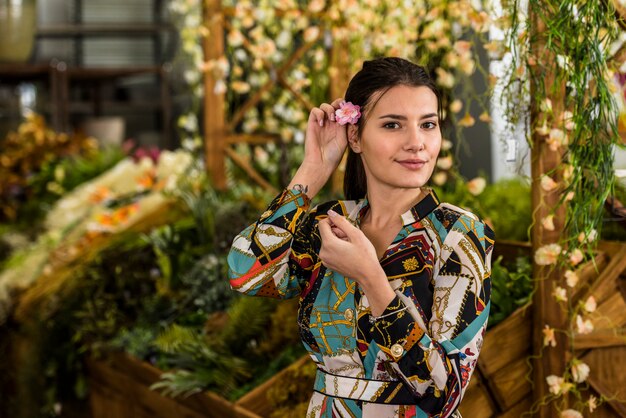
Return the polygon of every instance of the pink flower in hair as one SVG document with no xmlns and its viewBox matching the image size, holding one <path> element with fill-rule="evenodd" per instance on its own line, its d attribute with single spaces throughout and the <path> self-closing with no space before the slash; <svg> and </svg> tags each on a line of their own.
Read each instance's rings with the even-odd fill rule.
<svg viewBox="0 0 626 418">
<path fill-rule="evenodd" d="M 350 102 L 344 101 L 340 103 L 340 108 L 335 111 L 336 121 L 341 125 L 350 124 L 355 125 L 360 117 L 361 116 L 360 107 L 359 105 L 355 105 Z"/>
</svg>

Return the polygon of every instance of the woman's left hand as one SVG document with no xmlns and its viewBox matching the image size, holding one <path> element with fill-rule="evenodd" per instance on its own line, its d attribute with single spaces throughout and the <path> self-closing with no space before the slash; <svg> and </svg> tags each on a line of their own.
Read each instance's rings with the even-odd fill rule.
<svg viewBox="0 0 626 418">
<path fill-rule="evenodd" d="M 378 260 L 374 246 L 360 229 L 354 226 L 344 217 L 331 210 L 328 218 L 319 221 L 319 228 L 322 244 L 319 255 L 323 265 L 341 274 L 354 280 L 363 285 L 367 280 L 375 280 L 376 275 L 380 277 L 382 269 Z"/>
</svg>

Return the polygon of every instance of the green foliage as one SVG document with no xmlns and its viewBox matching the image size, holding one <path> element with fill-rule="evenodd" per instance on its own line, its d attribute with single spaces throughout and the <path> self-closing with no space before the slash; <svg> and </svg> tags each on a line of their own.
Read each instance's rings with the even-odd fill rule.
<svg viewBox="0 0 626 418">
<path fill-rule="evenodd" d="M 468 190 L 466 183 L 459 181 L 453 182 L 444 189 L 434 187 L 441 200 L 472 211 L 493 226 L 497 239 L 529 241 L 528 231 L 532 222 L 530 191 L 530 185 L 526 180 L 519 178 L 512 179 L 504 179 L 487 186 L 483 192 L 477 196 L 472 195 Z"/>
<path fill-rule="evenodd" d="M 317 369 L 315 363 L 308 361 L 300 367 L 290 367 L 275 383 L 268 391 L 267 396 L 269 402 L 272 407 L 272 412 L 269 418 L 298 418 L 306 415 L 307 410 L 310 398 L 311 388 L 313 385 Z"/>
<path fill-rule="evenodd" d="M 151 389 L 162 389 L 162 393 L 172 396 L 182 395 L 187 396 L 205 389 L 210 389 L 220 393 L 225 393 L 233 389 L 240 378 L 245 375 L 245 364 L 242 360 L 223 351 L 219 347 L 209 343 L 208 339 L 196 330 L 174 324 L 165 330 L 154 343 L 167 355 L 165 362 L 171 367 L 176 367 L 175 371 L 163 374 L 161 380 L 153 385 Z"/>
<path fill-rule="evenodd" d="M 529 232 L 532 221 L 530 184 L 522 178 L 515 178 L 513 179 L 501 180 L 493 184 L 487 186 L 484 192 L 478 196 L 479 206 L 479 213 L 491 222 L 495 230 L 497 239 L 515 240 L 522 241 L 530 241 Z"/>
<path fill-rule="evenodd" d="M 221 333 L 220 338 L 224 346 L 230 347 L 235 354 L 242 354 L 252 345 L 258 344 L 258 338 L 263 335 L 270 320 L 270 316 L 276 308 L 277 301 L 271 299 L 254 297 L 240 297 L 235 299 L 233 303 L 227 311 L 229 319 L 228 323 Z"/>
<path fill-rule="evenodd" d="M 532 272 L 532 265 L 528 259 L 521 257 L 517 258 L 515 265 L 508 268 L 503 265 L 501 257 L 492 263 L 491 286 L 491 308 L 489 320 L 489 327 L 493 327 L 506 318 L 518 308 L 530 303 L 533 291 Z"/>
<path fill-rule="evenodd" d="M 606 210 L 605 213 L 605 218 L 601 232 L 601 239 L 606 240 L 626 241 L 626 230 L 623 216 L 620 220 Z M 622 205 L 626 205 L 626 188 L 623 184 L 616 183 L 612 194 Z"/>
</svg>

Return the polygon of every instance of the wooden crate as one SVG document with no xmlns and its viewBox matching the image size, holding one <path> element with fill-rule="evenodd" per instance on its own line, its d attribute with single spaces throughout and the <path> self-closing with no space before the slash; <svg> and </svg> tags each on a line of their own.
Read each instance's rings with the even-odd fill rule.
<svg viewBox="0 0 626 418">
<path fill-rule="evenodd" d="M 88 360 L 87 365 L 89 374 L 91 414 L 93 418 L 220 418 L 228 417 L 237 418 L 260 418 L 258 415 L 230 402 L 214 393 L 206 392 L 197 394 L 184 398 L 170 398 L 150 389 L 150 385 L 158 381 L 162 371 L 146 363 L 125 354 L 111 354 L 105 360 Z"/>
</svg>

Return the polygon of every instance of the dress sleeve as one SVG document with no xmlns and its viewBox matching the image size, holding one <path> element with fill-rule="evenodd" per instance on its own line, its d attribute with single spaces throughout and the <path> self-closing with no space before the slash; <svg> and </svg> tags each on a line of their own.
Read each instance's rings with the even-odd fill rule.
<svg viewBox="0 0 626 418">
<path fill-rule="evenodd" d="M 417 406 L 430 416 L 449 417 L 457 409 L 477 362 L 487 324 L 490 306 L 491 282 L 491 259 L 495 236 L 490 227 L 474 218 L 463 215 L 456 222 L 445 238 L 434 269 L 432 317 L 426 326 L 410 314 L 406 304 L 410 299 L 397 296 L 372 325 L 371 332 L 378 347 L 389 359 L 388 363 L 399 379 L 404 381 L 414 394 Z"/>
<path fill-rule="evenodd" d="M 313 227 L 314 211 L 307 215 L 310 204 L 308 196 L 300 191 L 285 189 L 274 199 L 258 221 L 249 226 L 235 237 L 228 256 L 230 288 L 247 295 L 280 298 L 290 298 L 298 295 L 309 278 L 314 267 L 318 261 L 313 246 Z"/>
</svg>

